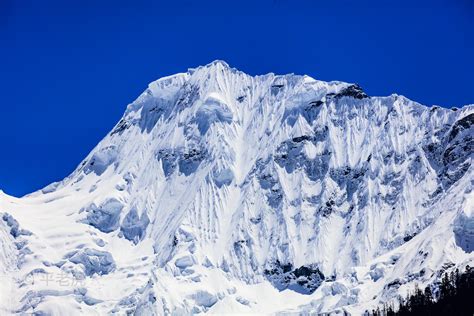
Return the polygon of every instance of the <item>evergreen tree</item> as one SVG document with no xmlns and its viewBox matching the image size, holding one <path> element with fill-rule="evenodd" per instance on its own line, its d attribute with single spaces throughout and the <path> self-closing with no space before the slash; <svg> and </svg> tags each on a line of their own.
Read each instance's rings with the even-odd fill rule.
<svg viewBox="0 0 474 316">
<path fill-rule="evenodd" d="M 423 291 L 416 286 L 413 293 L 409 293 L 405 299 L 399 298 L 399 306 L 397 311 L 392 305 L 384 304 L 382 310 L 378 308 L 372 311 L 372 315 L 394 316 L 417 315 L 435 316 L 440 315 L 463 315 L 470 316 L 474 315 L 474 269 L 467 265 L 465 272 L 461 273 L 457 270 L 444 274 L 438 289 L 439 293 L 437 301 L 434 297 L 431 287 L 427 286 Z"/>
</svg>

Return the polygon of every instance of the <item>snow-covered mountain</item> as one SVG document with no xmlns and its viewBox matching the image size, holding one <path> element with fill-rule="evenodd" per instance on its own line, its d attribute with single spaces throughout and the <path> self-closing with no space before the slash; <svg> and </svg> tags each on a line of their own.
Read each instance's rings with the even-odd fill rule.
<svg viewBox="0 0 474 316">
<path fill-rule="evenodd" d="M 474 105 L 451 109 L 424 106 L 402 96 L 370 97 L 357 85 L 340 82 L 323 82 L 307 76 L 270 74 L 253 77 L 228 66 L 224 61 L 216 62 L 157 80 L 127 108 L 121 120 L 69 177 L 28 196 L 17 198 L 0 193 L 0 274 L 0 314 L 74 315 L 115 314 L 153 315 L 203 313 L 347 313 L 358 315 L 411 289 L 437 282 L 442 271 L 474 264 L 473 136 Z"/>
</svg>

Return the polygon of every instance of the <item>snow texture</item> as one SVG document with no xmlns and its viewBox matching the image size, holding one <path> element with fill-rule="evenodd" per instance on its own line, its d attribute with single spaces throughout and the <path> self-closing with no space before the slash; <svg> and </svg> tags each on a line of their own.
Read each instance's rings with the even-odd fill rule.
<svg viewBox="0 0 474 316">
<path fill-rule="evenodd" d="M 67 254 L 66 257 L 69 261 L 75 264 L 80 264 L 83 266 L 84 272 L 87 276 L 91 276 L 95 274 L 101 275 L 109 273 L 115 269 L 115 263 L 110 253 L 93 249 L 86 248 Z"/>
<path fill-rule="evenodd" d="M 118 225 L 122 208 L 124 207 L 118 200 L 114 199 L 110 199 L 98 207 L 94 204 L 91 204 L 86 210 L 87 216 L 84 222 L 94 227 L 103 232 L 107 233 L 112 231 L 118 228 Z M 127 219 L 127 216 L 124 221 L 126 222 L 125 225 L 130 225 L 128 222 L 130 222 L 134 219 Z"/>
<path fill-rule="evenodd" d="M 398 95 L 382 97 L 368 96 L 359 85 L 335 81 L 325 82 L 307 76 L 269 74 L 251 77 L 220 60 L 154 81 L 126 110 L 119 122 L 67 178 L 19 199 L 0 192 L 0 314 L 73 315 L 133 314 L 137 315 L 240 314 L 292 314 L 344 313 L 358 315 L 412 290 L 439 281 L 442 272 L 474 264 L 473 177 L 474 105 L 453 109 L 425 106 Z"/>
</svg>

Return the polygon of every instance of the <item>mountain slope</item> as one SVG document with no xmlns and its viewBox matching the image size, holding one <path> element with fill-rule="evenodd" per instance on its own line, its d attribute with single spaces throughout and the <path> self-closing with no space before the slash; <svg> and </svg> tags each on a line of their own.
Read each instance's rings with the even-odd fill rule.
<svg viewBox="0 0 474 316">
<path fill-rule="evenodd" d="M 139 314 L 250 312 L 255 313 L 346 311 L 357 315 L 412 288 L 415 283 L 427 284 L 436 280 L 442 270 L 474 263 L 474 224 L 472 186 L 473 127 L 474 107 L 469 105 L 459 109 L 429 108 L 397 95 L 386 97 L 369 97 L 356 85 L 340 82 L 322 82 L 306 76 L 269 74 L 253 77 L 232 68 L 220 61 L 157 80 L 135 101 L 128 106 L 122 119 L 69 177 L 21 199 L 0 195 L 0 212 L 4 213 L 0 229 L 4 254 L 0 259 L 0 268 L 7 281 L 2 286 L 2 309 L 11 312 L 43 312 L 47 314 L 98 314 L 127 312 Z"/>
</svg>

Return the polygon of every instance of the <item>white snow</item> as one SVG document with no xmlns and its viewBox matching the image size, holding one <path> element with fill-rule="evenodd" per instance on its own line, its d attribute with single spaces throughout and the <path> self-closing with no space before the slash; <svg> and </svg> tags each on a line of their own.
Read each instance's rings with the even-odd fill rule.
<svg viewBox="0 0 474 316">
<path fill-rule="evenodd" d="M 419 285 L 424 286 L 437 280 L 441 269 L 452 269 L 474 263 L 473 241 L 472 144 L 466 141 L 474 134 L 469 119 L 474 114 L 474 106 L 469 105 L 457 110 L 429 108 L 397 95 L 385 97 L 358 97 L 356 88 L 349 83 L 320 81 L 307 76 L 270 74 L 252 77 L 219 61 L 157 80 L 127 108 L 122 119 L 71 174 L 62 181 L 22 198 L 11 197 L 0 191 L 0 314 L 43 312 L 52 315 L 85 315 L 134 312 L 139 315 L 252 313 L 256 314 L 342 312 L 358 315 Z M 282 274 L 294 280 L 286 285 Z"/>
</svg>

